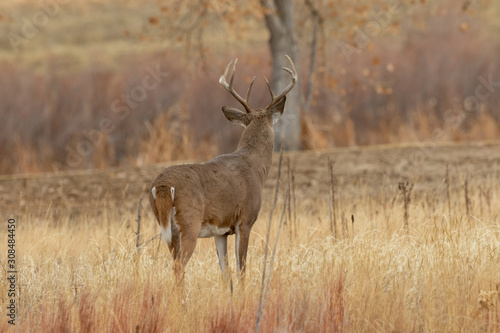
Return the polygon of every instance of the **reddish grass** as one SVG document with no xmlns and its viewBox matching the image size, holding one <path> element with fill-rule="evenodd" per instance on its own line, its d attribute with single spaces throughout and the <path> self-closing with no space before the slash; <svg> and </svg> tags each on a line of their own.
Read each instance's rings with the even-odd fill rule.
<svg viewBox="0 0 500 333">
<path fill-rule="evenodd" d="M 329 276 L 331 280 L 325 280 L 323 285 L 317 287 L 324 291 L 319 299 L 314 299 L 308 294 L 299 291 L 284 296 L 283 287 L 278 287 L 275 294 L 266 306 L 261 324 L 260 331 L 269 332 L 276 330 L 318 332 L 343 332 L 348 323 L 344 322 L 345 305 L 344 286 L 344 277 L 342 273 L 338 272 Z M 258 305 L 254 303 L 252 309 L 245 308 L 248 304 L 243 301 L 235 306 L 229 304 L 217 308 L 213 313 L 210 319 L 208 332 L 254 332 L 256 323 L 256 314 L 253 310 Z"/>
</svg>

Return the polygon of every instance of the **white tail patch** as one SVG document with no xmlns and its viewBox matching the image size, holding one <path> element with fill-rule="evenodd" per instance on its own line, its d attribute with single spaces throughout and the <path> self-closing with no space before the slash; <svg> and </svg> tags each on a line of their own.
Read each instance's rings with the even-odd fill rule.
<svg viewBox="0 0 500 333">
<path fill-rule="evenodd" d="M 153 196 L 154 200 L 156 200 L 156 189 L 154 186 L 151 191 Z"/>
<path fill-rule="evenodd" d="M 161 226 L 161 234 L 164 241 L 169 245 L 171 245 L 172 241 L 172 224 L 176 222 L 174 218 L 175 214 L 174 200 L 175 194 L 175 188 L 171 187 L 171 188 L 172 207 L 169 215 L 169 219 L 166 227 Z M 154 192 L 153 195 L 154 197 Z"/>
<path fill-rule="evenodd" d="M 162 225 L 161 228 L 161 234 L 164 241 L 169 245 L 171 245 L 172 241 L 172 236 L 171 225 L 170 220 L 168 224 L 165 228 Z"/>
</svg>

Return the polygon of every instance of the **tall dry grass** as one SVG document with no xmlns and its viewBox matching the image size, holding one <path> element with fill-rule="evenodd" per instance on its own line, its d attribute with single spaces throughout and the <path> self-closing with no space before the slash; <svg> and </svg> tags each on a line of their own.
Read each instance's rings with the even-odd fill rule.
<svg viewBox="0 0 500 333">
<path fill-rule="evenodd" d="M 338 226 L 338 239 L 330 232 L 328 198 L 321 197 L 298 200 L 296 211 L 298 219 L 297 224 L 287 222 L 280 237 L 261 324 L 260 332 L 283 331 L 357 332 L 376 331 L 415 332 L 428 331 L 451 332 L 498 332 L 500 328 L 500 231 L 499 224 L 500 190 L 493 174 L 488 184 L 469 183 L 470 216 L 465 215 L 462 186 L 453 178 L 450 213 L 444 185 L 434 190 L 415 187 L 410 203 L 408 236 L 403 226 L 403 204 L 395 183 L 374 195 L 359 183 L 359 190 L 346 195 L 338 186 L 338 220 L 347 222 L 347 234 Z M 250 332 L 254 330 L 259 299 L 269 203 L 265 203 L 259 219 L 252 232 L 245 281 L 236 279 L 232 242 L 229 251 L 233 288 L 222 279 L 212 239 L 201 239 L 188 265 L 183 290 L 174 289 L 171 257 L 165 245 L 159 240 L 148 243 L 138 253 L 135 245 L 136 213 L 103 203 L 96 210 L 76 217 L 52 217 L 51 213 L 19 216 L 17 233 L 19 310 L 16 330 L 20 332 L 36 331 L 107 332 L 127 331 L 152 332 Z M 147 241 L 159 231 L 148 206 L 142 210 L 142 240 Z M 0 307 L 6 308 L 6 280 L 2 269 Z M 280 216 L 274 214 L 270 240 L 275 238 Z M 9 326 L 2 319 L 0 331 L 9 331 Z M 281 193 L 276 211 L 283 207 L 283 197 Z M 350 218 L 350 213 L 356 218 L 352 226 Z"/>
</svg>

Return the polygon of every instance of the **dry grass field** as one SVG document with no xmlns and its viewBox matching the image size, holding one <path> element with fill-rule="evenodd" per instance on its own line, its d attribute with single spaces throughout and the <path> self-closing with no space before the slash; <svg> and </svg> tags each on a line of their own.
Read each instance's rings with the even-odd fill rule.
<svg viewBox="0 0 500 333">
<path fill-rule="evenodd" d="M 181 0 L 82 0 L 70 1 L 0 0 L 0 219 L 0 332 L 253 332 L 362 332 L 500 332 L 500 43 L 500 1 L 327 0 L 295 1 L 299 57 L 296 61 L 304 98 L 301 117 L 303 147 L 311 151 L 284 153 L 280 174 L 277 154 L 265 186 L 263 207 L 251 235 L 245 279 L 237 277 L 233 238 L 229 242 L 230 279 L 222 279 L 213 239 L 200 239 L 181 287 L 174 287 L 173 262 L 166 245 L 155 237 L 160 232 L 147 200 L 150 183 L 162 169 L 178 160 L 201 161 L 235 149 L 242 130 L 224 120 L 220 107 L 234 102 L 217 82 L 229 60 L 239 56 L 238 82 L 244 85 L 257 76 L 251 104 L 265 105 L 269 98 L 262 77 L 271 72 L 267 33 L 261 1 L 199 1 L 200 7 Z M 364 45 L 358 44 L 362 32 L 368 32 L 383 15 L 390 20 Z M 156 86 L 133 104 L 125 100 L 153 77 Z M 11 299 L 16 301 L 16 326 L 8 324 Z M 10 270 L 16 269 L 16 296 L 11 298 Z M 347 57 L 340 45 L 355 45 L 355 53 Z M 313 46 L 315 19 L 320 23 L 316 50 Z M 8 229 L 9 219 L 16 219 L 15 237 Z M 10 260 L 15 241 L 15 268 Z M 398 11 L 389 10 L 392 2 L 398 4 Z"/>
<path fill-rule="evenodd" d="M 500 332 L 500 182 L 500 143 L 491 142 L 482 144 L 418 146 L 385 146 L 283 155 L 278 201 L 272 217 L 269 250 L 273 250 L 283 211 L 284 216 L 275 255 L 268 255 L 266 273 L 271 275 L 260 324 L 260 332 Z M 221 278 L 213 239 L 200 240 L 187 269 L 183 289 L 174 288 L 171 257 L 165 244 L 157 240 L 147 243 L 159 231 L 146 199 L 141 210 L 141 250 L 136 249 L 137 210 L 139 199 L 146 196 L 147 186 L 164 165 L 42 175 L 3 176 L 0 180 L 1 210 L 17 221 L 18 312 L 15 330 L 21 332 L 249 332 L 255 329 L 261 288 L 266 232 L 277 174 L 278 156 L 276 156 L 265 190 L 263 208 L 251 236 L 247 273 L 244 281 L 236 277 L 233 243 L 229 245 L 232 286 Z M 15 331 L 7 323 L 6 237 L 1 238 L 0 306 L 3 310 L 0 331 Z M 328 158 L 333 161 L 336 229 L 331 231 Z M 408 208 L 408 229 L 404 225 L 404 199 L 397 185 L 402 182 L 414 183 Z M 293 195 L 286 201 L 286 187 L 292 182 L 288 175 L 293 175 Z"/>
</svg>

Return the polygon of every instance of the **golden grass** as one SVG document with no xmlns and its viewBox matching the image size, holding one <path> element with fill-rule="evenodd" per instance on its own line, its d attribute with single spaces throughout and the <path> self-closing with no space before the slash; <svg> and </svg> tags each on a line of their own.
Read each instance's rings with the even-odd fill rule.
<svg viewBox="0 0 500 333">
<path fill-rule="evenodd" d="M 371 198 L 362 190 L 350 204 L 343 207 L 346 213 L 355 215 L 354 233 L 349 219 L 349 237 L 340 237 L 336 242 L 330 231 L 327 198 L 318 198 L 313 202 L 301 202 L 297 207 L 298 225 L 287 223 L 281 233 L 260 331 L 387 332 L 436 331 L 441 332 L 498 332 L 500 328 L 500 265 L 499 186 L 491 188 L 489 209 L 481 204 L 482 215 L 464 216 L 457 211 L 460 207 L 454 206 L 452 216 L 448 216 L 446 203 L 441 200 L 429 201 L 425 195 L 418 194 L 410 204 L 410 235 L 404 233 L 401 198 L 383 208 L 379 207 L 381 198 Z M 172 260 L 166 246 L 158 240 L 148 243 L 138 255 L 135 246 L 136 213 L 120 214 L 118 208 L 103 205 L 102 213 L 52 219 L 50 211 L 44 217 L 29 215 L 18 217 L 17 250 L 19 305 L 17 331 L 126 332 L 197 332 L 226 331 L 245 332 L 254 331 L 260 291 L 266 224 L 270 204 L 265 205 L 251 237 L 247 274 L 244 283 L 235 277 L 234 248 L 230 241 L 230 263 L 233 279 L 233 293 L 227 282 L 222 281 L 213 239 L 200 240 L 196 251 L 187 267 L 183 291 L 173 289 Z M 149 239 L 159 231 L 147 204 L 142 217 L 142 241 Z M 1 276 L 1 308 L 6 306 L 6 278 Z M 280 218 L 276 212 L 271 231 L 272 248 Z M 471 198 L 473 212 L 479 212 L 480 192 Z M 0 324 L 0 331 L 5 331 L 9 326 L 3 318 Z M 279 200 L 277 212 L 283 207 Z"/>
</svg>

